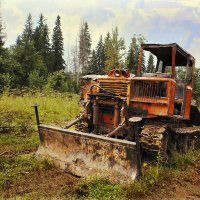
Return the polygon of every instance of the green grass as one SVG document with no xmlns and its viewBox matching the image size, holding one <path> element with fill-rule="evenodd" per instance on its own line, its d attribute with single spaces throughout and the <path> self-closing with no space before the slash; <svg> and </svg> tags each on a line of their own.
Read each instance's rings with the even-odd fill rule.
<svg viewBox="0 0 200 200">
<path fill-rule="evenodd" d="M 53 165 L 46 160 L 37 160 L 32 154 L 37 148 L 39 144 L 38 134 L 36 130 L 36 125 L 34 109 L 30 106 L 34 103 L 40 104 L 39 111 L 41 123 L 50 124 L 55 124 L 63 127 L 67 122 L 76 116 L 81 110 L 78 104 L 79 95 L 53 93 L 51 94 L 43 94 L 37 93 L 33 95 L 31 94 L 27 94 L 22 97 L 18 96 L 14 96 L 6 93 L 0 97 L 0 126 L 15 126 L 18 128 L 5 130 L 1 129 L 0 138 L 0 167 L 0 194 L 4 194 L 9 196 L 7 192 L 18 184 L 26 179 L 31 179 L 31 174 L 34 173 L 39 172 L 43 173 L 44 171 L 48 173 L 52 166 Z M 172 163 L 166 166 L 159 163 L 147 165 L 140 180 L 125 184 L 119 184 L 110 180 L 105 177 L 96 177 L 94 176 L 80 179 L 76 184 L 70 185 L 63 185 L 61 193 L 63 199 L 140 199 L 149 197 L 156 193 L 161 193 L 167 189 L 167 185 L 171 184 L 174 180 L 178 179 L 186 173 L 189 173 L 188 165 L 200 160 L 200 151 L 191 151 L 186 154 L 176 156 Z M 14 198 L 22 199 L 45 199 L 45 196 L 41 192 L 34 191 L 20 195 L 16 193 L 19 196 L 14 196 Z M 10 196 L 15 195 L 13 188 Z"/>
<path fill-rule="evenodd" d="M 27 179 L 31 179 L 32 174 L 37 173 L 47 173 L 54 166 L 49 161 L 36 159 L 33 154 L 37 149 L 39 145 L 39 139 L 37 129 L 34 109 L 31 107 L 34 103 L 38 103 L 40 105 L 39 110 L 40 119 L 41 123 L 63 126 L 70 120 L 76 116 L 81 110 L 80 106 L 78 104 L 79 96 L 77 95 L 67 93 L 63 94 L 58 93 L 40 94 L 42 93 L 26 94 L 22 97 L 13 95 L 6 93 L 0 96 L 0 126 L 14 127 L 12 128 L 0 128 L 0 198 L 12 197 L 18 191 L 15 191 L 15 187 L 20 187 L 20 183 L 24 183 Z M 32 195 L 32 191 L 30 194 L 24 194 L 22 195 L 24 199 L 31 199 Z M 37 191 L 33 191 L 33 195 L 37 193 Z M 21 194 L 19 198 L 21 200 Z"/>
<path fill-rule="evenodd" d="M 31 106 L 35 103 L 39 103 L 39 114 L 41 123 L 51 124 L 55 124 L 61 126 L 69 120 L 75 117 L 81 110 L 80 106 L 78 104 L 79 96 L 74 94 L 67 93 L 63 94 L 57 93 L 53 93 L 47 94 L 37 93 L 33 95 L 31 94 L 27 94 L 23 96 L 15 96 L 8 93 L 4 93 L 4 94 L 0 96 L 0 126 L 14 126 L 18 127 L 19 132 L 25 131 L 33 129 L 33 128 L 36 123 L 34 110 Z"/>
<path fill-rule="evenodd" d="M 116 199 L 120 198 L 121 199 L 125 198 L 125 194 L 120 184 L 112 183 L 107 177 L 103 177 L 97 176 L 99 177 L 93 176 L 89 177 L 88 177 L 81 179 L 73 189 L 75 193 L 75 198 L 80 199 Z M 69 191 L 67 189 L 67 195 Z"/>
<path fill-rule="evenodd" d="M 186 154 L 179 154 L 175 155 L 174 159 L 172 163 L 170 163 L 170 167 L 175 169 L 179 169 L 183 167 L 187 167 L 187 165 L 195 162 L 199 160 L 200 160 L 200 150 L 194 150 L 193 149 L 189 150 Z"/>
<path fill-rule="evenodd" d="M 15 134 L 4 134 L 0 136 L 0 152 L 2 152 L 14 154 L 19 154 L 23 153 L 36 151 L 37 147 L 39 146 L 39 142 L 38 133 L 35 133 L 35 132 L 31 134 L 21 134 L 23 135 Z"/>
<path fill-rule="evenodd" d="M 30 173 L 30 172 L 46 170 L 51 168 L 53 166 L 49 161 L 45 160 L 40 160 L 36 159 L 33 155 L 27 154 L 23 155 L 13 156 L 1 156 L 0 159 L 0 191 L 4 191 L 8 189 L 13 185 L 25 178 L 25 175 Z"/>
<path fill-rule="evenodd" d="M 158 192 L 160 194 L 166 191 L 173 182 L 183 176 L 189 175 L 190 171 L 188 168 L 188 165 L 200 160 L 200 151 L 192 151 L 192 150 L 187 153 L 182 155 L 177 155 L 172 163 L 166 166 L 158 163 L 154 164 L 150 164 L 146 167 L 149 169 L 144 170 L 143 174 L 140 180 L 125 184 L 120 184 L 114 183 L 105 177 L 96 177 L 94 176 L 80 179 L 80 181 L 72 188 L 65 188 L 64 194 L 72 196 L 76 199 L 141 199 L 150 197 Z"/>
</svg>

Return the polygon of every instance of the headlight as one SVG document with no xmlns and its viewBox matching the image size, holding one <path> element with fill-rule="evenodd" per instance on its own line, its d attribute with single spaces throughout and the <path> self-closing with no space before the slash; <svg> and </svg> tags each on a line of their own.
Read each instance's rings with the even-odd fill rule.
<svg viewBox="0 0 200 200">
<path fill-rule="evenodd" d="M 118 70 L 116 70 L 114 74 L 116 78 L 117 77 L 120 77 L 120 71 Z"/>
</svg>

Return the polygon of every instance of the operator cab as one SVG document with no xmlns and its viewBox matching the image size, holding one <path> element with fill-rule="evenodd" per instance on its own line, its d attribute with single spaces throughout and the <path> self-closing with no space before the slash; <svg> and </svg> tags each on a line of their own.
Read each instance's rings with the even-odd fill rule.
<svg viewBox="0 0 200 200">
<path fill-rule="evenodd" d="M 170 44 L 143 44 L 141 47 L 139 63 L 137 77 L 155 77 L 171 79 L 175 80 L 176 87 L 174 109 L 174 114 L 181 115 L 185 115 L 185 118 L 189 118 L 189 109 L 191 100 L 193 83 L 194 75 L 194 71 L 195 61 L 194 57 L 187 52 L 183 49 L 176 43 Z M 156 66 L 147 66 L 145 69 L 142 65 L 143 61 L 143 55 L 147 52 L 153 56 L 156 60 Z M 187 101 L 187 98 L 191 99 Z"/>
</svg>

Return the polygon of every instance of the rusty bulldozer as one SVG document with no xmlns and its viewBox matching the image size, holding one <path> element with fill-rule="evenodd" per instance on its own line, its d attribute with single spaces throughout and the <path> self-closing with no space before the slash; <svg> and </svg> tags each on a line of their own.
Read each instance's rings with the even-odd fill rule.
<svg viewBox="0 0 200 200">
<path fill-rule="evenodd" d="M 186 152 L 188 148 L 199 148 L 200 141 L 199 112 L 196 105 L 192 103 L 192 91 L 194 79 L 195 59 L 178 45 L 174 43 L 165 45 L 157 44 L 143 44 L 141 47 L 137 76 L 135 76 L 127 70 L 120 70 L 114 69 L 109 71 L 107 75 L 87 75 L 81 78 L 81 96 L 80 103 L 84 106 L 84 111 L 73 121 L 64 128 L 57 128 L 38 123 L 38 127 L 40 139 L 40 146 L 37 153 L 51 158 L 64 170 L 79 176 L 86 176 L 95 173 L 101 173 L 120 174 L 128 178 L 135 179 L 141 175 L 141 165 L 143 157 L 153 156 L 159 154 L 163 161 L 168 161 L 177 152 Z M 143 56 L 145 51 L 152 53 L 157 58 L 157 65 L 148 72 L 142 72 L 142 67 Z M 75 126 L 75 131 L 68 130 L 71 126 Z"/>
</svg>

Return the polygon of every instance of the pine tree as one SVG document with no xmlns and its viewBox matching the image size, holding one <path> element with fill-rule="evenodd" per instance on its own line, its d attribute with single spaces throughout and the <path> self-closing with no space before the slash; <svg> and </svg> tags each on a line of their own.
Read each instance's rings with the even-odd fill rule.
<svg viewBox="0 0 200 200">
<path fill-rule="evenodd" d="M 33 40 L 33 26 L 32 17 L 30 13 L 29 14 L 26 21 L 24 30 L 21 37 L 22 41 L 22 42 L 26 43 L 27 42 L 32 42 Z"/>
<path fill-rule="evenodd" d="M 105 59 L 105 68 L 106 66 L 106 59 L 107 61 L 110 57 L 108 53 L 109 50 L 112 44 L 111 43 L 111 37 L 109 32 L 108 32 L 104 40 L 104 45 Z"/>
<path fill-rule="evenodd" d="M 136 74 L 137 72 L 137 62 L 136 64 L 137 59 L 135 57 L 133 48 L 130 47 L 128 51 L 127 62 L 127 67 L 130 71 L 131 73 Z"/>
<path fill-rule="evenodd" d="M 150 53 L 148 58 L 146 70 L 147 73 L 152 73 L 154 69 L 154 58 L 152 54 Z"/>
<path fill-rule="evenodd" d="M 29 86 L 29 78 L 30 74 L 37 74 L 39 78 L 40 77 L 43 77 L 43 80 L 47 72 L 42 56 L 40 55 L 39 54 L 34 45 L 33 32 L 33 27 L 32 18 L 30 14 L 29 15 L 26 21 L 24 29 L 22 35 L 17 37 L 16 45 L 13 46 L 12 51 L 12 56 L 17 64 L 11 69 L 13 75 L 14 74 L 16 75 L 13 79 L 13 83 L 14 87 L 27 86 Z"/>
<path fill-rule="evenodd" d="M 94 51 L 93 49 L 92 54 L 89 65 L 89 73 L 87 74 L 99 74 L 98 64 L 97 57 L 95 50 Z"/>
<path fill-rule="evenodd" d="M 80 70 L 81 70 L 83 74 L 85 74 L 89 73 L 89 67 L 91 51 L 91 39 L 89 31 L 89 27 L 87 22 L 84 22 L 81 26 L 80 30 L 79 41 L 79 62 Z"/>
<path fill-rule="evenodd" d="M 102 74 L 104 73 L 105 65 L 105 51 L 104 46 L 103 39 L 102 35 L 101 35 L 99 40 L 97 44 L 96 51 L 97 68 L 97 74 Z"/>
<path fill-rule="evenodd" d="M 107 71 L 114 68 L 123 68 L 124 66 L 125 44 L 124 39 L 120 37 L 119 39 L 118 28 L 116 27 L 112 32 L 112 36 L 111 38 L 109 33 L 108 33 L 105 39 L 105 44 L 104 42 L 105 48 L 105 55 L 106 59 L 105 62 L 106 66 L 105 67 L 105 71 Z"/>
<path fill-rule="evenodd" d="M 16 41 L 16 45 L 17 45 L 21 44 L 22 40 L 21 42 L 21 37 L 22 36 L 18 35 Z"/>
<path fill-rule="evenodd" d="M 27 86 L 29 85 L 29 77 L 31 73 L 36 72 L 40 77 L 42 76 L 44 80 L 45 78 L 46 72 L 46 68 L 43 62 L 43 60 L 41 56 L 39 55 L 34 46 L 33 42 L 25 42 L 27 43 L 23 43 L 13 46 L 12 52 L 12 56 L 14 59 L 16 63 L 12 68 L 10 73 L 15 75 L 13 82 L 14 87 Z"/>
<path fill-rule="evenodd" d="M 50 50 L 49 35 L 49 31 L 48 26 L 45 22 L 44 16 L 41 13 L 39 20 L 38 25 L 35 29 L 33 37 L 34 39 L 34 45 L 37 51 L 39 52 L 43 59 L 45 64 L 49 70 L 51 64 L 50 61 Z"/>
<path fill-rule="evenodd" d="M 5 39 L 6 36 L 4 32 L 3 32 L 5 28 L 4 29 L 3 22 L 1 15 L 1 9 L 0 11 L 0 55 L 2 55 L 4 49 Z"/>
<path fill-rule="evenodd" d="M 55 24 L 55 26 L 53 30 L 52 43 L 53 65 L 50 70 L 52 72 L 60 70 L 65 68 L 65 62 L 63 58 L 64 52 L 63 36 L 62 35 L 61 24 L 60 17 L 58 14 Z"/>
<path fill-rule="evenodd" d="M 144 43 L 145 39 L 142 35 L 134 35 L 131 41 L 131 43 L 128 51 L 127 60 L 127 67 L 130 71 L 132 73 L 137 74 L 138 63 L 139 59 L 140 49 L 141 44 Z M 141 67 L 142 72 L 144 71 L 145 65 L 145 58 L 143 54 L 142 66 Z"/>
<path fill-rule="evenodd" d="M 3 31 L 4 31 L 3 21 L 1 15 L 1 9 L 0 12 L 0 74 L 1 74 L 6 71 L 5 70 L 4 68 L 5 68 L 4 60 L 5 62 L 5 47 L 4 49 L 5 39 L 6 35 L 5 34 Z M 0 85 L 1 87 L 1 83 Z"/>
</svg>

